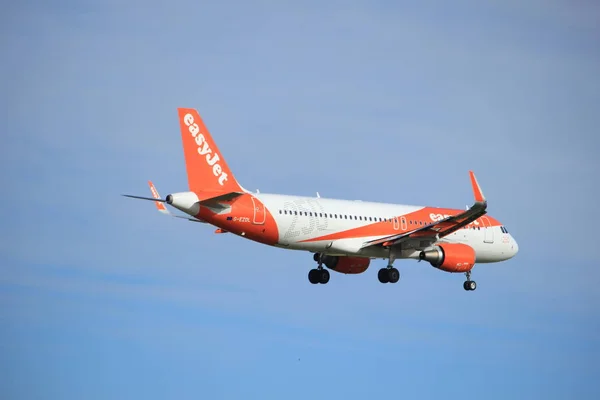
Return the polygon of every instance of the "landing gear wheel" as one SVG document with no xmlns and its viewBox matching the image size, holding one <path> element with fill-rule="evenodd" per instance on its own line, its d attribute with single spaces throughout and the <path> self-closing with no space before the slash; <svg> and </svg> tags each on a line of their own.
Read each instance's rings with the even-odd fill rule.
<svg viewBox="0 0 600 400">
<path fill-rule="evenodd" d="M 319 253 L 315 253 L 314 252 L 313 259 L 315 262 L 319 262 L 320 258 L 320 254 Z"/>
<path fill-rule="evenodd" d="M 465 273 L 467 280 L 464 282 L 463 287 L 466 291 L 474 291 L 476 288 L 476 283 L 475 281 L 471 281 L 470 276 L 471 278 L 471 271 L 470 271 L 465 272 Z"/>
<path fill-rule="evenodd" d="M 324 269 L 313 269 L 309 271 L 308 278 L 310 283 L 313 284 L 326 284 L 328 283 L 330 278 L 330 274 L 328 270 Z"/>
<path fill-rule="evenodd" d="M 310 283 L 312 284 L 316 284 L 320 282 L 320 271 L 316 269 L 312 269 L 309 271 L 308 278 Z"/>
<path fill-rule="evenodd" d="M 388 272 L 387 268 L 383 268 L 378 271 L 378 278 L 381 283 L 389 283 L 389 279 Z"/>
<path fill-rule="evenodd" d="M 327 284 L 330 278 L 330 274 L 328 270 L 324 269 L 320 269 L 322 270 L 316 270 L 318 271 L 319 283 L 323 284 Z"/>
<path fill-rule="evenodd" d="M 387 269 L 387 271 L 388 279 L 390 283 L 397 283 L 399 280 L 399 271 L 395 268 L 391 267 L 393 268 Z"/>
</svg>

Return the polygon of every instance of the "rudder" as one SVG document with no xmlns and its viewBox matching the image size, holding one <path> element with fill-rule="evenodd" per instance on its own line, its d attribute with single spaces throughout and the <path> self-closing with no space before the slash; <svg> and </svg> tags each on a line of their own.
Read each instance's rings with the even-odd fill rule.
<svg viewBox="0 0 600 400">
<path fill-rule="evenodd" d="M 189 189 L 194 192 L 210 190 L 210 191 L 243 192 L 243 188 L 239 185 L 228 166 L 212 137 L 203 122 L 199 114 L 195 109 L 185 108 L 178 108 L 180 125 Z"/>
</svg>

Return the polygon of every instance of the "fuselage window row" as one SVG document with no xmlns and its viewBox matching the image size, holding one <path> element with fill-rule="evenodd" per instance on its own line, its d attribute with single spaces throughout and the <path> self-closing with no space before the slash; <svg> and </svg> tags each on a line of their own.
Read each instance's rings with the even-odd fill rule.
<svg viewBox="0 0 600 400">
<path fill-rule="evenodd" d="M 345 219 L 376 222 L 378 221 L 381 222 L 398 223 L 398 218 L 375 217 L 359 216 L 353 215 L 355 216 L 344 214 L 345 215 L 340 214 L 322 213 L 317 213 L 302 211 L 298 212 L 298 211 L 287 210 L 283 210 L 279 209 L 279 214 L 288 215 L 295 215 L 315 217 L 338 219 Z M 410 221 L 411 225 L 414 221 Z M 417 223 L 415 220 L 415 224 Z"/>
<path fill-rule="evenodd" d="M 365 221 L 386 222 L 390 222 L 398 223 L 398 218 L 374 217 L 345 215 L 328 213 L 318 213 L 308 212 L 304 211 L 304 215 L 301 210 L 298 215 L 298 211 L 287 210 L 283 210 L 279 209 L 279 214 L 288 215 L 295 215 L 326 218 L 339 219 L 351 219 Z M 425 226 L 429 223 L 422 221 L 410 220 L 407 222 L 411 225 L 416 225 Z M 473 226 L 469 227 L 468 226 L 461 229 L 474 229 L 481 230 L 481 227 L 477 227 Z M 507 229 L 503 225 L 501 229 L 503 233 L 508 233 Z"/>
</svg>

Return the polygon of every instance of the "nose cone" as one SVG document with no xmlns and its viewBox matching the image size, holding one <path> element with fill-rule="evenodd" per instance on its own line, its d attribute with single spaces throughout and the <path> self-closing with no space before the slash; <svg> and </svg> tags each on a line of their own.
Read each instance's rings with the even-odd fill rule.
<svg viewBox="0 0 600 400">
<path fill-rule="evenodd" d="M 511 235 L 511 246 L 512 256 L 510 257 L 514 257 L 518 252 L 519 248 L 517 241 Z"/>
</svg>

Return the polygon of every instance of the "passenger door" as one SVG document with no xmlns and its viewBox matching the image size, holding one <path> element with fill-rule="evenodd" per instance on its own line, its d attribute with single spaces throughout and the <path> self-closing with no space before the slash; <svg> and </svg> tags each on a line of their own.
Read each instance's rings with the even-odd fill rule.
<svg viewBox="0 0 600 400">
<path fill-rule="evenodd" d="M 253 224 L 260 225 L 264 224 L 266 219 L 266 215 L 265 208 L 262 202 L 254 197 L 253 195 L 251 198 L 252 199 L 253 207 Z"/>
<path fill-rule="evenodd" d="M 484 237 L 484 242 L 487 243 L 494 243 L 494 229 L 491 225 L 490 220 L 486 217 L 484 215 L 481 219 L 483 223 Z"/>
</svg>

